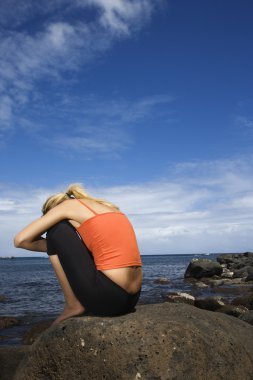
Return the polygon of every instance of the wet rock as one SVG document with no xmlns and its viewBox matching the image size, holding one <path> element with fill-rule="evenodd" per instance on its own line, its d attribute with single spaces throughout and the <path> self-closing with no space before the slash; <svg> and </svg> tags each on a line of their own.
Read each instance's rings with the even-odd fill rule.
<svg viewBox="0 0 253 380">
<path fill-rule="evenodd" d="M 204 281 L 210 285 L 211 287 L 225 285 L 232 285 L 243 284 L 246 282 L 243 279 L 239 278 L 234 278 L 230 279 L 226 278 L 220 279 L 207 278 L 202 280 Z"/>
<path fill-rule="evenodd" d="M 192 305 L 194 305 L 195 301 L 195 297 L 187 293 L 179 292 L 172 292 L 167 295 L 165 300 L 168 302 L 179 303 L 186 303 Z"/>
<path fill-rule="evenodd" d="M 235 272 L 231 271 L 222 265 L 223 269 L 223 273 L 222 271 L 221 276 L 223 278 L 233 278 L 234 274 L 234 273 Z"/>
<path fill-rule="evenodd" d="M 2 295 L 0 295 L 0 302 L 4 302 L 8 301 L 8 298 L 6 296 Z"/>
<path fill-rule="evenodd" d="M 228 286 L 214 286 L 212 289 L 212 291 L 216 293 L 233 294 L 239 294 L 241 295 L 245 293 L 252 292 L 252 287 L 251 287 L 247 285 L 243 284 L 239 286 L 229 286 L 229 283 Z"/>
<path fill-rule="evenodd" d="M 242 305 L 246 307 L 250 310 L 252 310 L 253 308 L 253 292 L 248 293 L 250 294 L 245 294 L 240 297 L 238 297 L 232 300 L 231 303 L 231 304 L 236 305 Z"/>
<path fill-rule="evenodd" d="M 208 284 L 205 284 L 205 283 L 201 281 L 197 281 L 194 285 L 195 287 L 200 288 L 208 288 Z"/>
<path fill-rule="evenodd" d="M 219 312 L 227 314 L 238 318 L 239 317 L 240 317 L 249 311 L 248 310 L 246 307 L 242 306 L 236 306 L 227 304 L 217 309 L 217 312 Z"/>
<path fill-rule="evenodd" d="M 224 254 L 220 255 L 215 259 L 221 264 L 225 264 L 227 268 L 231 270 L 236 269 L 240 269 L 246 266 L 250 266 L 253 267 L 253 253 L 249 252 L 244 252 L 246 253 L 238 254 Z"/>
<path fill-rule="evenodd" d="M 119 379 L 123 380 L 138 379 L 152 380 L 157 379 L 176 380 L 174 379 L 200 380 L 207 379 L 212 380 L 223 379 L 236 380 L 240 379 L 247 380 L 252 379 L 253 367 L 253 331 L 252 326 L 239 319 L 220 313 L 214 313 L 185 304 L 164 302 L 160 304 L 138 306 L 136 312 L 123 316 L 113 318 L 91 317 L 81 317 L 68 320 L 55 327 L 51 327 L 43 333 L 30 348 L 29 352 L 21 363 L 16 373 L 15 380 L 45 380 L 49 379 L 60 380 L 67 380 L 71 379 L 80 380 L 86 379 L 99 380 Z"/>
<path fill-rule="evenodd" d="M 211 311 L 216 311 L 227 303 L 222 297 L 218 296 L 213 296 L 215 297 L 207 297 L 202 299 L 200 298 L 195 300 L 195 306 L 199 308 Z"/>
<path fill-rule="evenodd" d="M 215 287 L 213 286 L 218 286 L 226 284 L 228 281 L 225 280 L 227 279 L 217 279 L 219 280 L 212 279 L 208 279 L 207 282 L 208 282 L 210 286 Z"/>
<path fill-rule="evenodd" d="M 198 278 L 207 277 L 211 277 L 215 275 L 220 276 L 223 270 L 222 266 L 218 263 L 214 261 L 206 259 L 193 259 L 188 266 L 184 275 L 185 278 L 190 277 Z"/>
<path fill-rule="evenodd" d="M 171 281 L 167 278 L 166 278 L 163 277 L 159 278 L 155 280 L 154 281 L 155 284 L 159 284 L 164 285 L 171 283 Z"/>
<path fill-rule="evenodd" d="M 244 321 L 252 325 L 253 325 L 253 310 L 249 310 L 249 311 L 241 315 L 239 318 Z"/>
<path fill-rule="evenodd" d="M 20 322 L 17 318 L 13 317 L 5 316 L 1 316 L 0 319 L 0 329 L 9 328 L 7 327 L 15 326 L 20 324 Z"/>
<path fill-rule="evenodd" d="M 253 277 L 253 267 L 252 267 L 248 265 L 247 265 L 242 268 L 237 270 L 235 270 L 233 277 L 234 278 L 241 278 L 245 277 L 245 279 L 248 275 L 252 275 Z"/>
</svg>

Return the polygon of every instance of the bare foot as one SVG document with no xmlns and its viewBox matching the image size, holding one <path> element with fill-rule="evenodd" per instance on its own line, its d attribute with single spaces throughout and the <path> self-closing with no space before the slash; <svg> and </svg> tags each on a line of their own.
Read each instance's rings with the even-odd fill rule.
<svg viewBox="0 0 253 380">
<path fill-rule="evenodd" d="M 64 306 L 64 310 L 52 324 L 52 326 L 58 325 L 61 322 L 69 318 L 83 314 L 85 312 L 85 308 L 80 304 L 79 304 L 74 307 L 71 307 L 67 305 Z"/>
</svg>

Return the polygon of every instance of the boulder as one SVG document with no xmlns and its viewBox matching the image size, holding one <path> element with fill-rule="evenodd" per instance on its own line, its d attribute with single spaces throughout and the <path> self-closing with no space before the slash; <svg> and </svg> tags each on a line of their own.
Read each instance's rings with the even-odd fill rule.
<svg viewBox="0 0 253 380">
<path fill-rule="evenodd" d="M 191 260 L 188 266 L 184 275 L 185 278 L 191 277 L 198 278 L 207 277 L 211 277 L 215 275 L 220 276 L 223 270 L 222 266 L 218 263 L 214 261 L 206 259 L 195 259 Z"/>
<path fill-rule="evenodd" d="M 229 315 L 202 310 L 187 304 L 166 302 L 162 304 L 143 305 L 138 306 L 136 312 L 118 317 L 96 317 L 86 316 L 70 319 L 45 331 L 34 343 L 18 368 L 14 380 L 67 380 L 71 379 L 80 380 L 107 380 L 111 379 L 130 380 L 142 379 L 147 380 L 212 380 L 223 379 L 236 380 L 240 379 L 251 380 L 253 371 L 253 330 L 251 325 Z"/>
</svg>

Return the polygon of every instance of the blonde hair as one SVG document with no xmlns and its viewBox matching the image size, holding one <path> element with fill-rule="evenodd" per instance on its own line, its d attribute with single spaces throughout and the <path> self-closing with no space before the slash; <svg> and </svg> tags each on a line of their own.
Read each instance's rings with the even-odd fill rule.
<svg viewBox="0 0 253 380">
<path fill-rule="evenodd" d="M 80 199 L 85 199 L 92 200 L 104 205 L 115 208 L 119 211 L 119 207 L 112 203 L 106 200 L 98 198 L 93 197 L 87 193 L 84 187 L 80 184 L 70 184 L 67 189 L 66 192 L 61 192 L 53 195 L 48 198 L 45 202 L 42 207 L 42 213 L 45 214 L 51 209 L 66 200 L 71 198 Z"/>
</svg>

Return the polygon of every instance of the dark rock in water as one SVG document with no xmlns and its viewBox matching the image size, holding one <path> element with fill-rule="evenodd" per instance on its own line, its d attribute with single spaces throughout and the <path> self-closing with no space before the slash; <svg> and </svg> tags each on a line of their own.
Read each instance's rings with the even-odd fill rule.
<svg viewBox="0 0 253 380">
<path fill-rule="evenodd" d="M 154 281 L 155 284 L 159 284 L 164 285 L 171 283 L 171 282 L 168 278 L 164 278 L 162 277 L 160 278 L 159 278 L 155 280 Z"/>
<path fill-rule="evenodd" d="M 215 275 L 220 276 L 223 270 L 222 266 L 218 263 L 214 261 L 206 259 L 193 259 L 188 266 L 184 275 L 185 278 L 191 277 L 198 278 L 207 277 L 211 277 Z"/>
<path fill-rule="evenodd" d="M 240 319 L 252 325 L 253 325 L 253 310 L 249 310 L 249 311 L 245 313 L 240 316 Z"/>
<path fill-rule="evenodd" d="M 7 327 L 15 326 L 20 324 L 20 322 L 17 318 L 13 317 L 5 316 L 0 316 L 0 329 L 9 328 Z"/>
<path fill-rule="evenodd" d="M 16 369 L 18 366 L 20 362 L 24 357 L 25 353 L 27 352 L 27 348 L 25 347 L 0 347 L 0 379 L 3 380 L 12 380 L 15 374 Z"/>
<path fill-rule="evenodd" d="M 0 295 L 0 302 L 4 302 L 8 301 L 8 298 L 3 295 Z"/>
<path fill-rule="evenodd" d="M 165 300 L 168 302 L 179 303 L 179 302 L 184 303 L 191 304 L 189 305 L 194 305 L 195 301 L 195 297 L 187 293 L 179 292 L 171 292 L 168 294 L 167 295 Z"/>
<path fill-rule="evenodd" d="M 195 302 L 195 306 L 199 308 L 211 311 L 215 311 L 217 310 L 226 304 L 226 302 L 222 297 L 218 296 L 213 296 L 215 297 L 207 297 L 203 299 L 196 299 Z"/>
<path fill-rule="evenodd" d="M 174 380 L 200 380 L 207 379 L 252 380 L 253 366 L 253 330 L 251 325 L 240 320 L 224 314 L 202 310 L 190 305 L 164 302 L 160 304 L 137 306 L 137 312 L 115 318 L 89 317 L 73 318 L 47 330 L 40 336 L 30 348 L 29 352 L 21 363 L 16 373 L 15 380 L 67 380 L 71 379 L 80 380 L 88 379 L 97 380 L 109 380 L 113 379 L 128 380 L 140 379 L 151 380 L 159 379 Z"/>
<path fill-rule="evenodd" d="M 250 292 L 252 293 L 242 295 L 241 297 L 238 297 L 232 300 L 231 303 L 231 304 L 236 305 L 242 305 L 246 307 L 251 310 L 253 309 L 253 292 Z"/>
</svg>

